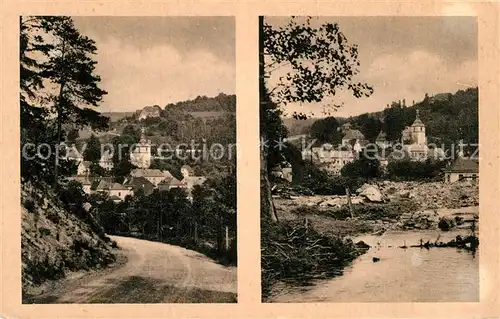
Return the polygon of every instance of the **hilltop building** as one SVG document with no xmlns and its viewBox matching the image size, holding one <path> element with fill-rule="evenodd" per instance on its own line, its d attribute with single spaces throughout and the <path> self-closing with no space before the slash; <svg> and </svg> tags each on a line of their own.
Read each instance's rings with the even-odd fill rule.
<svg viewBox="0 0 500 319">
<path fill-rule="evenodd" d="M 143 120 L 150 117 L 160 117 L 161 113 L 161 109 L 159 106 L 155 105 L 153 106 L 147 106 L 143 108 L 143 109 L 139 111 L 138 118 L 139 120 Z"/>
<path fill-rule="evenodd" d="M 135 145 L 135 147 L 130 153 L 130 162 L 137 167 L 142 168 L 149 168 L 151 164 L 151 142 L 145 138 L 145 131 L 142 127 L 141 137 L 139 143 Z"/>
</svg>

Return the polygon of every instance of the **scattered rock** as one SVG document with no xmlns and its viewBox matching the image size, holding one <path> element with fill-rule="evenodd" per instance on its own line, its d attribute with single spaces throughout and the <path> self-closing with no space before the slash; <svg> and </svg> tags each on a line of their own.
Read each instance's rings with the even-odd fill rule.
<svg viewBox="0 0 500 319">
<path fill-rule="evenodd" d="M 369 249 L 371 246 L 367 244 L 363 241 L 360 241 L 355 244 L 357 248 L 362 249 Z"/>
<path fill-rule="evenodd" d="M 368 185 L 368 186 L 361 190 L 361 193 L 360 191 L 359 195 L 364 197 L 370 201 L 371 202 L 382 202 L 383 200 L 382 195 L 379 190 L 376 186 Z"/>
<path fill-rule="evenodd" d="M 446 217 L 442 217 L 444 218 L 441 218 L 438 224 L 439 229 L 443 231 L 448 231 L 455 227 L 455 221 L 452 219 Z"/>
</svg>

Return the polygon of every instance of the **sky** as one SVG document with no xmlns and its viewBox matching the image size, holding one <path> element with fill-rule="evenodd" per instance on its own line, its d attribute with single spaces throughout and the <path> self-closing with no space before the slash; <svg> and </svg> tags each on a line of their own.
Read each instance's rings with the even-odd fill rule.
<svg viewBox="0 0 500 319">
<path fill-rule="evenodd" d="M 100 106 L 100 112 L 113 112 L 134 111 L 148 105 L 164 105 L 202 96 L 215 96 L 220 93 L 235 94 L 235 21 L 233 17 L 73 17 L 74 22 L 79 31 L 95 41 L 98 52 L 95 58 L 97 62 L 96 73 L 102 77 L 101 88 L 108 92 Z"/>
<path fill-rule="evenodd" d="M 379 111 L 391 102 L 406 99 L 406 105 L 421 101 L 427 92 L 430 96 L 440 93 L 454 92 L 478 85 L 477 36 L 477 22 L 475 17 L 463 17 L 443 16 L 441 17 L 324 17 L 312 19 L 312 25 L 317 26 L 326 22 L 337 23 L 350 43 L 358 45 L 360 66 L 360 72 L 355 79 L 373 86 L 374 92 L 370 97 L 357 99 L 344 92 L 340 93 L 333 99 L 326 99 L 321 103 L 301 104 L 290 104 L 284 110 L 289 114 L 296 110 L 317 116 L 327 116 L 322 113 L 323 105 L 343 103 L 343 106 L 331 115 L 336 116 L 351 116 L 367 112 Z M 266 17 L 265 22 L 274 26 L 284 25 L 290 18 L 274 17 Z"/>
</svg>

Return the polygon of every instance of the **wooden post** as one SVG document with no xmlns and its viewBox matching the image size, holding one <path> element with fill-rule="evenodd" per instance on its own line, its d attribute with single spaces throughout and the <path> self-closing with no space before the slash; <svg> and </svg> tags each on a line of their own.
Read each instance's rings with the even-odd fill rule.
<svg viewBox="0 0 500 319">
<path fill-rule="evenodd" d="M 349 211 L 350 217 L 353 218 L 352 206 L 350 190 L 349 187 L 346 187 L 347 202 Z"/>
<path fill-rule="evenodd" d="M 227 252 L 229 249 L 229 235 L 228 226 L 225 226 L 225 246 Z"/>
</svg>

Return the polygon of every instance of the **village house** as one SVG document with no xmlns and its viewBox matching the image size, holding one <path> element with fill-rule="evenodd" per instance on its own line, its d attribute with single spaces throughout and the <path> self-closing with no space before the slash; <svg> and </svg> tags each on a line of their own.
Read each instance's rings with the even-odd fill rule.
<svg viewBox="0 0 500 319">
<path fill-rule="evenodd" d="M 477 180 L 479 177 L 479 164 L 477 160 L 468 158 L 459 157 L 449 168 L 444 169 L 444 183 L 452 183 L 463 180 Z"/>
<path fill-rule="evenodd" d="M 132 177 L 124 181 L 124 186 L 132 188 L 132 190 L 134 194 L 134 196 L 138 194 L 138 192 L 142 191 L 144 195 L 148 196 L 149 195 L 154 192 L 155 186 L 155 185 L 149 181 L 149 180 L 142 176 L 138 176 L 140 177 Z"/>
<path fill-rule="evenodd" d="M 308 160 L 323 168 L 336 174 L 340 174 L 340 172 L 343 166 L 354 161 L 356 157 L 354 152 L 352 150 L 336 149 L 330 144 L 325 144 L 320 147 L 315 147 L 311 148 L 311 151 L 305 150 L 302 154 L 303 160 Z"/>
<path fill-rule="evenodd" d="M 387 148 L 392 146 L 392 144 L 391 142 L 387 140 L 387 137 L 385 132 L 381 131 L 377 137 L 375 142 L 376 144 L 377 145 L 382 148 Z"/>
<path fill-rule="evenodd" d="M 187 185 L 183 182 L 172 176 L 172 177 L 166 179 L 161 182 L 157 185 L 157 187 L 159 191 L 168 191 L 174 188 L 187 188 Z"/>
<path fill-rule="evenodd" d="M 84 159 L 82 155 L 77 149 L 75 145 L 73 144 L 72 146 L 67 148 L 66 157 L 69 160 L 74 161 L 78 166 L 82 161 L 83 163 Z"/>
<path fill-rule="evenodd" d="M 130 174 L 131 177 L 143 177 L 150 181 L 155 187 L 162 181 L 172 176 L 171 172 L 166 171 L 162 171 L 158 169 L 152 169 L 136 168 L 138 169 L 133 169 Z"/>
<path fill-rule="evenodd" d="M 109 150 L 105 150 L 107 151 L 104 151 L 99 161 L 99 166 L 104 169 L 110 171 L 108 170 L 112 170 L 114 166 L 113 159 L 113 155 Z"/>
<path fill-rule="evenodd" d="M 91 187 L 92 183 L 88 176 L 85 176 L 81 175 L 79 176 L 75 176 L 68 179 L 71 180 L 78 182 L 82 185 L 83 190 L 85 194 L 91 194 Z"/>
<path fill-rule="evenodd" d="M 195 172 L 194 171 L 190 166 L 186 165 L 185 165 L 181 167 L 181 173 L 183 177 L 182 181 L 181 181 L 185 186 L 187 190 L 188 194 L 188 199 L 192 200 L 192 191 L 194 187 L 198 185 L 200 186 L 204 184 L 207 179 L 206 177 L 202 176 L 195 176 Z"/>
<path fill-rule="evenodd" d="M 147 106 L 143 108 L 143 109 L 139 111 L 138 118 L 139 120 L 143 120 L 150 117 L 160 117 L 161 113 L 161 108 L 157 105 L 153 105 L 155 106 Z"/>
<path fill-rule="evenodd" d="M 90 173 L 90 168 L 91 162 L 89 161 L 84 161 L 80 162 L 77 168 L 77 175 L 80 176 L 88 176 Z"/>
<path fill-rule="evenodd" d="M 285 180 L 291 183 L 293 180 L 293 172 L 291 164 L 285 161 L 273 168 L 271 172 L 271 175 Z"/>
<path fill-rule="evenodd" d="M 106 192 L 110 199 L 114 201 L 114 202 L 121 201 L 125 200 L 125 197 L 130 195 L 131 196 L 133 195 L 133 191 L 131 187 L 127 187 L 121 184 L 117 183 L 112 183 L 107 185 L 108 186 L 104 188 L 105 193 Z"/>
<path fill-rule="evenodd" d="M 358 130 L 354 129 L 351 129 L 347 130 L 342 138 L 342 146 L 352 146 L 351 141 L 354 141 L 354 143 L 359 142 L 360 144 L 364 144 L 365 142 L 365 138 L 363 134 Z"/>
</svg>

